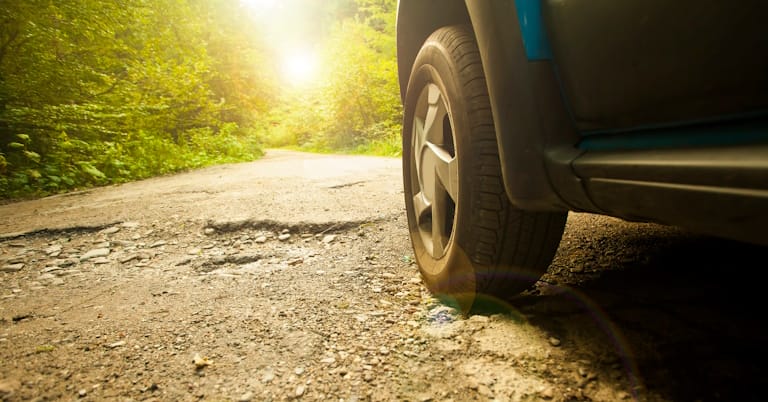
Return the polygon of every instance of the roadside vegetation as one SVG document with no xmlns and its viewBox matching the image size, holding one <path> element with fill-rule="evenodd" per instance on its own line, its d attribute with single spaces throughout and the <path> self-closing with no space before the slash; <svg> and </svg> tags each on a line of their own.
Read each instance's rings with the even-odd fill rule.
<svg viewBox="0 0 768 402">
<path fill-rule="evenodd" d="M 318 152 L 351 152 L 394 156 L 400 154 L 400 106 L 396 76 L 394 27 L 396 0 L 332 0 L 320 2 L 305 0 L 137 0 L 129 2 L 24 0 L 0 2 L 0 199 L 35 197 L 98 185 L 118 183 L 220 163 L 246 161 L 261 157 L 264 147 L 286 147 Z"/>
</svg>

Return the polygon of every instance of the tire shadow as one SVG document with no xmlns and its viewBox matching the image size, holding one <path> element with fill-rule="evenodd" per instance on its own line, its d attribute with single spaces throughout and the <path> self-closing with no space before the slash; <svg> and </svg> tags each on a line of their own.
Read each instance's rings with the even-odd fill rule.
<svg viewBox="0 0 768 402">
<path fill-rule="evenodd" d="M 768 269 L 768 248 L 679 232 L 637 233 L 630 228 L 612 232 L 611 236 L 619 236 L 613 247 L 630 250 L 643 258 L 618 260 L 585 281 L 569 284 L 567 279 L 556 285 L 541 283 L 537 292 L 514 299 L 513 314 L 522 314 L 532 324 L 562 341 L 561 347 L 571 359 L 591 361 L 602 378 L 615 376 L 621 371 L 632 395 L 641 400 L 706 401 L 761 401 L 765 399 L 762 385 L 768 377 L 768 336 L 765 314 L 767 286 L 760 279 L 762 270 Z M 600 260 L 606 249 L 589 249 L 586 258 Z"/>
</svg>

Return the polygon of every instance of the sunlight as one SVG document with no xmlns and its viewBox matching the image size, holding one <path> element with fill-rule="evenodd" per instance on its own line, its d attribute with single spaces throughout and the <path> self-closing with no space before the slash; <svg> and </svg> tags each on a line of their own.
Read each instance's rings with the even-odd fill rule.
<svg viewBox="0 0 768 402">
<path fill-rule="evenodd" d="M 271 9 L 277 4 L 277 0 L 240 0 L 241 4 L 242 4 L 256 11 L 262 11 L 266 9 Z"/>
<path fill-rule="evenodd" d="M 316 72 L 317 62 L 315 56 L 311 51 L 305 50 L 297 50 L 283 55 L 283 59 L 281 71 L 284 79 L 293 85 L 299 85 L 306 84 L 312 81 Z"/>
</svg>

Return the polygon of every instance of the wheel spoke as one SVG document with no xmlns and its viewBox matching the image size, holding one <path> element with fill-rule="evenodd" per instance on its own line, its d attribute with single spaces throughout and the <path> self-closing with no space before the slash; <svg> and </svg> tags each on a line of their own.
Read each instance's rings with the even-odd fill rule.
<svg viewBox="0 0 768 402">
<path fill-rule="evenodd" d="M 435 187 L 434 191 L 436 195 L 432 203 L 432 226 L 431 230 L 432 240 L 432 256 L 440 256 L 444 254 L 444 248 L 446 236 L 444 232 L 445 231 L 447 214 L 445 191 L 443 189 L 437 187 L 443 187 L 435 180 Z"/>
<path fill-rule="evenodd" d="M 418 177 L 421 177 L 422 172 L 421 167 L 421 159 L 419 156 L 424 145 L 426 141 L 426 137 L 424 129 L 425 124 L 423 120 L 418 117 L 416 117 L 414 121 L 413 134 L 413 150 L 415 156 L 416 170 Z"/>
<path fill-rule="evenodd" d="M 442 141 L 443 120 L 447 112 L 445 108 L 445 105 L 441 98 L 442 96 L 438 87 L 431 83 L 428 90 L 428 107 L 426 115 L 424 119 L 423 134 L 424 141 Z"/>
<path fill-rule="evenodd" d="M 435 183 L 439 181 L 444 189 L 455 203 L 458 197 L 458 164 L 455 158 L 450 155 L 447 151 L 432 143 L 427 143 L 423 158 L 425 166 L 434 166 L 434 173 L 436 177 Z"/>
<path fill-rule="evenodd" d="M 423 224 L 428 212 L 431 212 L 432 205 L 423 192 L 420 192 L 413 197 L 413 203 L 416 217 L 419 223 L 419 224 Z"/>
</svg>

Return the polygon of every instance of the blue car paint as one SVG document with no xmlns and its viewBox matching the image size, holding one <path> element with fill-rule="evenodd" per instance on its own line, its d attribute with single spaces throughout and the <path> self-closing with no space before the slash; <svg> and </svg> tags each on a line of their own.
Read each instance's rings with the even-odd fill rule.
<svg viewBox="0 0 768 402">
<path fill-rule="evenodd" d="M 580 149 L 591 151 L 629 150 L 639 150 L 673 148 L 709 147 L 768 143 L 768 121 L 762 120 L 726 124 L 663 128 L 659 129 L 612 134 L 595 135 L 584 138 L 579 145 Z"/>
<path fill-rule="evenodd" d="M 547 38 L 543 20 L 540 0 L 516 0 L 515 5 L 520 25 L 526 55 L 529 60 L 550 60 L 552 56 L 550 45 Z"/>
</svg>

